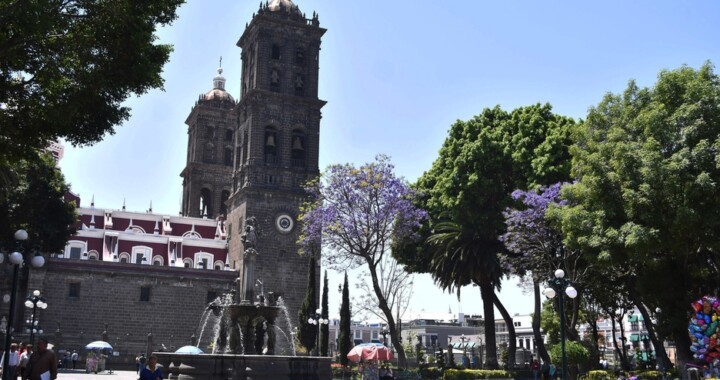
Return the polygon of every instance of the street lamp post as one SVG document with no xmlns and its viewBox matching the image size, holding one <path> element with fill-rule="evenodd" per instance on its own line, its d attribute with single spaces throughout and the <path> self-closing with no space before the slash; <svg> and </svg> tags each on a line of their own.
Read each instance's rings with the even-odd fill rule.
<svg viewBox="0 0 720 380">
<path fill-rule="evenodd" d="M 17 243 L 17 250 L 8 255 L 9 262 L 13 267 L 13 274 L 8 317 L 6 329 L 6 335 L 3 362 L 3 367 L 4 373 L 8 365 L 8 357 L 11 345 L 15 312 L 16 293 L 17 293 L 19 269 L 26 261 L 23 243 L 28 237 L 28 233 L 24 230 L 20 229 L 15 232 L 14 237 Z M 44 257 L 38 254 L 29 259 L 30 264 L 34 267 L 38 268 L 44 266 Z M 0 263 L 4 262 L 5 257 L 4 253 L 0 253 Z"/>
<path fill-rule="evenodd" d="M 322 319 L 322 309 L 317 309 L 314 315 L 308 318 L 308 323 L 314 325 L 318 325 L 318 332 L 316 338 L 316 356 L 320 356 L 320 346 L 319 348 L 321 328 L 322 324 L 326 325 L 329 323 L 329 319 Z"/>
<path fill-rule="evenodd" d="M 25 306 L 32 309 L 32 314 L 30 322 L 29 320 L 30 330 L 30 344 L 34 344 L 34 336 L 35 332 L 42 333 L 42 331 L 39 326 L 36 326 L 37 322 L 36 323 L 37 310 L 38 308 L 42 309 L 46 309 L 48 305 L 45 301 L 45 298 L 41 297 L 39 290 L 35 290 L 31 296 L 28 296 L 25 302 Z"/>
<path fill-rule="evenodd" d="M 557 269 L 554 274 L 555 278 L 548 281 L 549 287 L 544 290 L 544 294 L 549 298 L 554 298 L 558 292 L 561 295 L 558 297 L 561 340 L 561 358 L 562 368 L 561 379 L 566 380 L 567 373 L 567 369 L 565 345 L 565 330 L 563 302 L 564 298 L 562 294 L 563 290 L 570 298 L 575 298 L 577 295 L 577 291 L 572 285 L 570 281 L 564 278 L 565 272 L 561 269 Z"/>
</svg>

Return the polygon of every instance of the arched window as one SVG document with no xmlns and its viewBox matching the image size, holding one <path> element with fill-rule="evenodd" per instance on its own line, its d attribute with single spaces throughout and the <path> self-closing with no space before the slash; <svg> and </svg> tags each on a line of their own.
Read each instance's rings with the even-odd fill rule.
<svg viewBox="0 0 720 380">
<path fill-rule="evenodd" d="M 227 207 L 226 203 L 229 197 L 230 193 L 228 190 L 223 190 L 221 194 L 220 213 L 223 215 L 227 215 Z"/>
<path fill-rule="evenodd" d="M 277 148 L 278 140 L 277 131 L 271 127 L 267 127 L 265 130 L 265 142 L 264 146 L 265 162 L 268 163 L 273 164 L 277 163 Z"/>
<path fill-rule="evenodd" d="M 184 258 L 186 259 L 183 259 L 183 267 L 187 268 L 191 268 L 193 267 L 193 263 L 192 259 L 188 258 Z"/>
<path fill-rule="evenodd" d="M 224 164 L 227 166 L 232 166 L 233 162 L 233 159 L 232 148 L 228 147 L 225 148 L 224 159 Z"/>
<path fill-rule="evenodd" d="M 205 144 L 203 152 L 203 161 L 207 163 L 213 163 L 215 160 L 215 145 L 209 142 Z"/>
<path fill-rule="evenodd" d="M 272 59 L 279 60 L 281 57 L 281 53 L 280 46 L 276 44 L 273 44 L 272 46 L 272 50 L 271 55 Z"/>
<path fill-rule="evenodd" d="M 122 263 L 129 263 L 131 259 L 131 258 L 130 254 L 126 252 L 122 252 L 119 256 L 119 262 Z"/>
<path fill-rule="evenodd" d="M 209 253 L 205 252 L 199 252 L 195 253 L 195 257 L 196 268 L 199 269 L 212 269 L 213 261 L 213 255 Z"/>
<path fill-rule="evenodd" d="M 304 135 L 300 130 L 295 130 L 292 132 L 291 155 L 292 166 L 299 167 L 305 166 L 306 150 L 306 140 Z"/>
<path fill-rule="evenodd" d="M 164 264 L 164 259 L 163 257 L 159 255 L 155 255 L 153 258 L 153 260 L 152 265 L 157 266 L 163 266 Z"/>
<path fill-rule="evenodd" d="M 299 74 L 296 74 L 293 82 L 295 91 L 295 95 L 300 96 L 304 95 L 304 79 L 303 75 Z"/>
<path fill-rule="evenodd" d="M 233 139 L 233 130 L 231 129 L 226 129 L 225 136 L 225 141 L 232 141 Z"/>
<path fill-rule="evenodd" d="M 152 257 L 152 248 L 145 246 L 134 246 L 132 250 L 132 263 L 138 264 L 149 265 Z"/>
<path fill-rule="evenodd" d="M 87 257 L 84 257 L 82 253 L 87 252 L 87 243 L 83 241 L 77 240 L 72 240 L 67 242 L 64 252 L 63 257 L 73 259 L 87 259 Z"/>
<path fill-rule="evenodd" d="M 200 217 L 206 216 L 209 218 L 213 218 L 212 211 L 212 192 L 206 188 L 202 188 L 200 196 Z"/>
</svg>

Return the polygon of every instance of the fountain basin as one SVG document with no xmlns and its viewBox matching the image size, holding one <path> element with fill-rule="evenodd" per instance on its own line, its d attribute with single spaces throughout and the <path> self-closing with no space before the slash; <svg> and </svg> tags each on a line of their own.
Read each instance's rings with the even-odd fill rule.
<svg viewBox="0 0 720 380">
<path fill-rule="evenodd" d="M 153 352 L 158 358 L 158 362 L 164 367 L 169 379 L 186 380 L 199 379 L 254 380 L 332 380 L 331 357 L 315 357 L 268 355 L 205 354 L 183 354 L 163 352 Z"/>
</svg>

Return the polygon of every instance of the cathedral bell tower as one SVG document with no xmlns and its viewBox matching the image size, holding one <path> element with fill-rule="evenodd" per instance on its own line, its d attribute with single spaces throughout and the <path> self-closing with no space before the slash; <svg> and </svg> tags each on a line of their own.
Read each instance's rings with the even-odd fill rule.
<svg viewBox="0 0 720 380">
<path fill-rule="evenodd" d="M 185 123 L 188 125 L 188 141 L 186 165 L 180 175 L 183 179 L 183 192 L 181 210 L 183 216 L 216 218 L 227 214 L 226 202 L 231 193 L 232 185 L 234 138 L 237 121 L 234 109 L 236 103 L 232 96 L 225 91 L 225 79 L 222 75 L 223 70 L 219 67 L 218 74 L 213 80 L 213 89 L 200 95 Z"/>
<path fill-rule="evenodd" d="M 298 255 L 297 239 L 300 231 L 297 220 L 300 205 L 307 197 L 302 186 L 306 181 L 319 176 L 318 155 L 321 109 L 326 102 L 318 98 L 319 55 L 322 35 L 327 31 L 320 27 L 317 14 L 308 19 L 291 0 L 273 0 L 261 5 L 237 43 L 241 50 L 242 69 L 241 96 L 235 109 L 237 124 L 235 136 L 235 158 L 232 176 L 232 191 L 227 203 L 229 210 L 227 225 L 231 266 L 242 273 L 246 263 L 251 261 L 257 283 L 244 285 L 243 297 L 255 297 L 264 289 L 282 294 L 293 319 L 306 293 L 308 258 Z M 246 238 L 249 230 L 253 233 L 252 243 Z"/>
</svg>

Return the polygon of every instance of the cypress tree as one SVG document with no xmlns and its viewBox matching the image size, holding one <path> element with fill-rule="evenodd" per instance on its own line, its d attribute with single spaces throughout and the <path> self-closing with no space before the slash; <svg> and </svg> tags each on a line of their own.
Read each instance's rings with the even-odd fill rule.
<svg viewBox="0 0 720 380">
<path fill-rule="evenodd" d="M 308 354 L 314 349 L 317 335 L 317 325 L 310 324 L 308 321 L 309 318 L 314 318 L 317 307 L 317 301 L 315 277 L 315 258 L 311 256 L 309 260 L 308 277 L 308 285 L 305 298 L 298 313 L 299 324 L 298 339 L 301 345 L 307 350 Z"/>
<path fill-rule="evenodd" d="M 325 271 L 323 289 L 322 294 L 321 307 L 322 311 L 321 314 L 321 318 L 325 320 L 329 320 L 328 303 L 328 299 L 329 295 L 328 290 L 328 280 L 327 271 Z M 329 324 L 323 324 L 320 328 L 321 333 L 320 338 L 320 356 L 328 356 L 329 332 Z"/>
<path fill-rule="evenodd" d="M 342 293 L 342 300 L 340 312 L 340 327 L 338 343 L 338 349 L 340 357 L 340 361 L 342 365 L 347 366 L 348 364 L 348 360 L 347 355 L 354 346 L 351 333 L 351 313 L 350 304 L 349 289 L 347 273 L 345 273 L 344 283 Z"/>
</svg>

